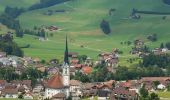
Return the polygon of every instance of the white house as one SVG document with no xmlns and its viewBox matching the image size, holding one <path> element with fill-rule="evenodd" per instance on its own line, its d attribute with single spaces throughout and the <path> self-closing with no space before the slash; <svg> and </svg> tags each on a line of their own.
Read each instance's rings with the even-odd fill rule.
<svg viewBox="0 0 170 100">
<path fill-rule="evenodd" d="M 160 84 L 157 86 L 157 90 L 158 89 L 162 90 L 166 88 L 166 86 L 162 84 Z"/>
<path fill-rule="evenodd" d="M 70 80 L 70 91 L 71 95 L 75 97 L 75 96 L 78 97 L 82 95 L 82 85 L 80 81 L 76 80 Z"/>
</svg>

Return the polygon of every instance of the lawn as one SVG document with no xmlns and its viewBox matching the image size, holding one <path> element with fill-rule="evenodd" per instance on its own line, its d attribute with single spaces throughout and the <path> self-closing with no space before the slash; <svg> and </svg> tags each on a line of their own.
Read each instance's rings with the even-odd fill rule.
<svg viewBox="0 0 170 100">
<path fill-rule="evenodd" d="M 4 34 L 10 31 L 13 32 L 15 32 L 13 30 L 9 29 L 5 26 L 1 24 L 0 25 L 0 34 Z"/>
<path fill-rule="evenodd" d="M 169 98 L 170 100 L 170 92 L 158 92 L 159 97 L 163 98 L 167 98 L 168 99 Z M 163 100 L 163 99 L 162 98 L 162 100 Z"/>
</svg>

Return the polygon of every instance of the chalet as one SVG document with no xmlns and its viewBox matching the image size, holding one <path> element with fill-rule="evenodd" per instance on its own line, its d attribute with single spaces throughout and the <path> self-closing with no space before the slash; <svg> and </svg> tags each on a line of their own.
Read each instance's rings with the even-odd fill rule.
<svg viewBox="0 0 170 100">
<path fill-rule="evenodd" d="M 142 84 L 145 84 L 145 88 L 147 88 L 149 90 L 153 90 L 154 86 L 153 87 L 153 82 L 158 81 L 160 83 L 157 88 L 161 89 L 165 89 L 166 85 L 167 87 L 169 83 L 170 85 L 170 77 L 142 77 L 140 81 Z"/>
<path fill-rule="evenodd" d="M 118 87 L 116 88 L 112 91 L 112 92 L 110 96 L 110 100 L 138 100 L 139 98 L 138 94 L 134 91 L 130 91 L 122 87 Z"/>
<path fill-rule="evenodd" d="M 1 96 L 7 98 L 18 98 L 18 89 L 14 87 L 5 87 L 1 92 Z"/>
<path fill-rule="evenodd" d="M 36 87 L 34 87 L 32 92 L 35 94 L 39 94 L 40 93 L 44 90 L 44 86 L 40 83 L 39 83 L 34 86 Z"/>
<path fill-rule="evenodd" d="M 82 83 L 80 81 L 76 80 L 70 80 L 70 92 L 73 99 L 74 97 L 74 100 L 79 100 L 80 98 L 81 95 L 82 97 Z"/>
</svg>

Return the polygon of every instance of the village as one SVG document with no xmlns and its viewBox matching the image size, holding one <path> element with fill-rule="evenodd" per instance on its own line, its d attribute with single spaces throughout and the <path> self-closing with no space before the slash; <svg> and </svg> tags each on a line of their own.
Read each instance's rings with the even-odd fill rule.
<svg viewBox="0 0 170 100">
<path fill-rule="evenodd" d="M 107 67 L 107 73 L 115 73 L 118 67 L 119 57 L 118 50 L 114 49 L 109 53 L 102 53 L 98 55 L 98 60 L 96 61 L 87 56 L 83 56 L 78 60 L 79 54 L 75 52 L 68 52 L 67 36 L 66 39 L 66 46 L 64 56 L 64 60 L 63 64 L 59 64 L 56 59 L 52 59 L 48 65 L 43 63 L 39 58 L 25 57 L 10 56 L 5 53 L 7 52 L 0 52 L 0 57 L 1 67 L 4 68 L 10 67 L 14 68 L 16 74 L 20 75 L 29 67 L 34 65 L 35 69 L 43 73 L 47 73 L 47 78 L 42 78 L 36 79 L 36 84 L 32 85 L 33 81 L 28 78 L 25 80 L 8 80 L 0 79 L 0 98 L 18 98 L 27 99 L 50 100 L 76 100 L 85 99 L 89 98 L 91 100 L 95 99 L 100 100 L 139 100 L 141 94 L 140 92 L 141 88 L 145 88 L 149 93 L 155 93 L 158 91 L 169 91 L 170 83 L 170 77 L 142 77 L 137 80 L 131 80 L 117 81 L 112 79 L 101 82 L 81 82 L 80 80 L 76 80 L 72 77 L 76 75 L 77 72 L 81 73 L 84 75 L 90 75 L 93 71 L 93 66 L 100 64 L 105 63 Z M 155 49 L 153 52 L 160 52 L 164 53 L 166 50 Z M 140 57 L 141 52 L 138 56 Z M 140 42 L 136 44 L 141 44 Z M 82 78 L 84 77 L 79 77 Z"/>
</svg>

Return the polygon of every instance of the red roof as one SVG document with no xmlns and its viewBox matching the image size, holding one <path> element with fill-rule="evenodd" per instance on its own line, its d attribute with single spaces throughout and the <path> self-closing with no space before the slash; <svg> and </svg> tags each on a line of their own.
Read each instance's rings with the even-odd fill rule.
<svg viewBox="0 0 170 100">
<path fill-rule="evenodd" d="M 60 74 L 56 74 L 50 78 L 47 83 L 46 87 L 55 89 L 62 88 L 64 87 L 62 79 L 62 76 Z"/>
<path fill-rule="evenodd" d="M 72 59 L 70 62 L 73 64 L 76 64 L 80 61 L 77 59 Z"/>
<path fill-rule="evenodd" d="M 0 84 L 4 84 L 8 82 L 5 80 L 0 80 Z"/>
<path fill-rule="evenodd" d="M 85 74 L 89 74 L 92 73 L 92 67 L 86 66 L 87 67 L 83 67 L 82 70 Z"/>
<path fill-rule="evenodd" d="M 74 64 L 75 68 L 81 68 L 82 66 L 82 64 L 75 64 L 75 66 Z"/>
</svg>

